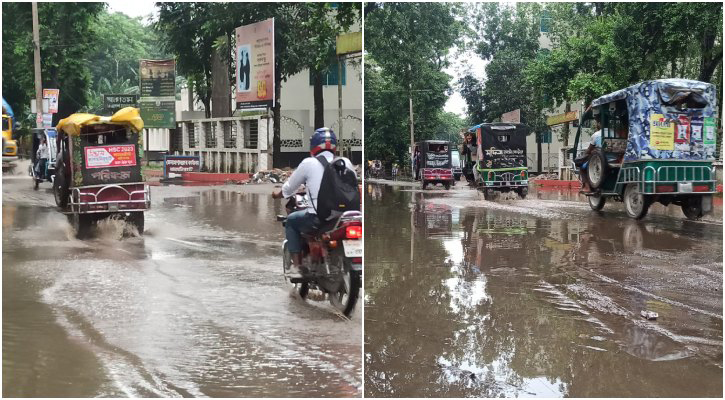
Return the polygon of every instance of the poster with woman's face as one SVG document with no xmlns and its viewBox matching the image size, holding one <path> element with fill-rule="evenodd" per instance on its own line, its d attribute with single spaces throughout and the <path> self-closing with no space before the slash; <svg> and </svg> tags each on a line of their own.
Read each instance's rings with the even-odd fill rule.
<svg viewBox="0 0 725 400">
<path fill-rule="evenodd" d="M 256 108 L 271 107 L 274 101 L 274 82 L 275 77 L 274 68 L 275 61 L 274 46 L 274 19 L 270 19 L 244 26 L 237 28 L 235 36 L 236 42 L 236 50 L 235 54 L 236 62 L 236 98 L 237 106 L 241 108 Z"/>
<path fill-rule="evenodd" d="M 242 45 L 238 47 L 237 56 L 236 77 L 237 75 L 237 92 L 248 92 L 251 90 L 250 77 L 251 70 L 250 65 L 250 45 Z"/>
</svg>

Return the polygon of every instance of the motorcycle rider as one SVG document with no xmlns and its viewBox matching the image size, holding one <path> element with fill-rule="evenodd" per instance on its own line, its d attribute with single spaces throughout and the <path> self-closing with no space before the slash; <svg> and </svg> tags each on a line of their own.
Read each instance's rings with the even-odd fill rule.
<svg viewBox="0 0 725 400">
<path fill-rule="evenodd" d="M 330 164 L 334 161 L 337 143 L 336 135 L 330 128 L 324 127 L 316 130 L 310 139 L 310 157 L 305 158 L 285 183 L 280 191 L 273 192 L 272 197 L 276 199 L 293 197 L 300 186 L 305 183 L 309 207 L 305 210 L 296 211 L 288 215 L 285 225 L 285 231 L 288 249 L 291 255 L 292 266 L 286 274 L 291 277 L 300 277 L 302 272 L 306 272 L 306 267 L 302 265 L 302 239 L 301 234 L 312 231 L 320 225 L 316 210 L 318 195 L 325 169 L 321 161 L 316 157 L 325 157 Z M 354 165 L 346 157 L 338 157 L 343 160 L 347 168 L 355 173 Z"/>
</svg>

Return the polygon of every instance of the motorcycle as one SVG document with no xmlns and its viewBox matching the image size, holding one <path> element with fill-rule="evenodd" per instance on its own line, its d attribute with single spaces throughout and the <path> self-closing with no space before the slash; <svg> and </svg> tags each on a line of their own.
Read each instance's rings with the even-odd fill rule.
<svg viewBox="0 0 725 400">
<path fill-rule="evenodd" d="M 303 241 L 302 259 L 303 265 L 307 267 L 306 271 L 302 271 L 302 277 L 289 277 L 287 273 L 291 265 L 291 255 L 288 250 L 286 239 L 283 243 L 283 272 L 286 281 L 294 285 L 301 298 L 306 298 L 310 290 L 318 290 L 327 294 L 332 306 L 347 317 L 351 315 L 357 302 L 362 282 L 362 214 L 358 211 L 346 211 L 335 221 L 324 223 L 312 232 L 302 235 Z M 304 192 L 299 192 L 294 196 L 290 197 L 286 205 L 287 214 L 308 208 L 308 203 Z M 287 217 L 279 214 L 276 219 L 285 225 Z"/>
</svg>

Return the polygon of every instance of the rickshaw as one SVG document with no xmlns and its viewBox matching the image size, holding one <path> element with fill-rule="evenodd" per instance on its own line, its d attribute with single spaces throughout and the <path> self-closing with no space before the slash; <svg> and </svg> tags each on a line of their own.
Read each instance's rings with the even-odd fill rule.
<svg viewBox="0 0 725 400">
<path fill-rule="evenodd" d="M 454 182 L 452 166 L 451 143 L 447 141 L 435 140 L 429 140 L 416 143 L 414 151 L 414 159 L 415 179 L 421 181 L 423 191 L 430 185 L 443 184 L 446 190 L 450 189 Z"/>
<path fill-rule="evenodd" d="M 712 208 L 712 195 L 716 189 L 715 170 L 713 166 L 716 149 L 716 88 L 712 84 L 686 79 L 663 79 L 642 82 L 595 99 L 588 110 L 582 114 L 572 153 L 574 159 L 580 138 L 582 124 L 589 125 L 593 119 L 601 125 L 601 146 L 597 146 L 590 155 L 582 179 L 588 179 L 592 192 L 586 193 L 591 209 L 601 211 L 607 199 L 624 202 L 627 215 L 639 220 L 646 215 L 650 205 L 655 202 L 679 205 L 687 219 L 698 219 Z"/>
<path fill-rule="evenodd" d="M 57 133 L 54 128 L 37 128 L 32 130 L 32 140 L 31 163 L 29 167 L 29 175 L 33 178 L 34 184 L 34 189 L 38 189 L 41 182 L 53 182 L 55 174 L 55 160 L 57 153 L 56 143 Z M 41 172 L 40 160 L 37 154 L 38 149 L 43 139 L 46 139 L 49 152 L 49 159 Z"/>
<path fill-rule="evenodd" d="M 518 123 L 483 123 L 470 128 L 469 132 L 476 133 L 478 160 L 474 167 L 474 174 L 477 188 L 482 191 L 486 200 L 492 200 L 497 193 L 503 193 L 513 191 L 517 193 L 520 198 L 524 199 L 528 193 L 528 173 L 526 153 L 526 139 L 529 129 L 526 125 Z"/>
<path fill-rule="evenodd" d="M 117 111 L 113 116 L 99 116 L 91 114 L 74 114 L 60 121 L 57 126 L 57 146 L 60 155 L 56 161 L 56 168 L 53 189 L 56 203 L 72 224 L 79 239 L 87 236 L 92 226 L 101 219 L 111 217 L 123 219 L 133 225 L 141 235 L 144 229 L 144 211 L 150 209 L 150 192 L 142 177 L 141 164 L 143 153 L 142 131 L 144 124 L 137 108 L 129 107 Z"/>
</svg>

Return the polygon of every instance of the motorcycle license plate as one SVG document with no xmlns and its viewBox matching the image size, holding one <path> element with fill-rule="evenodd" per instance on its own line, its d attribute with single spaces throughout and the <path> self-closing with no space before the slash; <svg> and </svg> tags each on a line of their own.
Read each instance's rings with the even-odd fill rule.
<svg viewBox="0 0 725 400">
<path fill-rule="evenodd" d="M 346 257 L 363 257 L 363 250 L 362 241 L 358 240 L 344 240 L 343 243 L 344 252 Z"/>
</svg>

